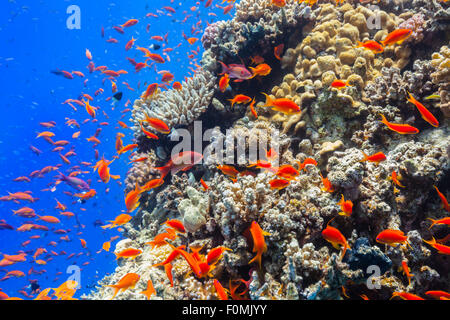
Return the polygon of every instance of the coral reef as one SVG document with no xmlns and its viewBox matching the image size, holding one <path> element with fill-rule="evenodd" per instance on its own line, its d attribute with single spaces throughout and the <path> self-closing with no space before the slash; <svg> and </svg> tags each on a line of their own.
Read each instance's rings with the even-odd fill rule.
<svg viewBox="0 0 450 320">
<path fill-rule="evenodd" d="M 253 299 L 360 299 L 363 294 L 371 299 L 389 299 L 395 291 L 410 292 L 423 296 L 427 290 L 450 290 L 448 261 L 423 241 L 436 237 L 443 239 L 448 232 L 447 225 L 429 228 L 429 220 L 449 216 L 440 206 L 440 199 L 432 186 L 438 186 L 444 195 L 449 195 L 450 153 L 450 136 L 448 126 L 450 114 L 450 49 L 438 34 L 448 26 L 449 8 L 435 1 L 407 0 L 400 6 L 381 1 L 376 8 L 367 3 L 352 2 L 336 5 L 334 1 L 317 3 L 312 6 L 292 0 L 280 8 L 264 0 L 242 0 L 237 4 L 234 19 L 215 22 L 205 29 L 202 40 L 205 50 L 201 63 L 202 69 L 184 83 L 182 91 L 168 90 L 147 101 L 136 100 L 133 112 L 135 137 L 140 149 L 135 158 L 147 156 L 147 161 L 133 164 L 126 179 L 126 191 L 159 176 L 153 166 L 170 158 L 157 151 L 165 142 L 143 143 L 139 122 L 147 115 L 164 120 L 171 128 L 184 127 L 192 132 L 191 123 L 200 118 L 212 132 L 203 142 L 204 159 L 202 163 L 166 178 L 164 184 L 142 200 L 138 214 L 124 227 L 126 239 L 118 243 L 115 251 L 130 247 L 142 249 L 143 253 L 134 260 L 120 261 L 115 273 L 103 279 L 98 290 L 84 298 L 109 300 L 111 293 L 105 285 L 116 283 L 126 272 L 135 272 L 155 282 L 156 295 L 151 299 L 218 299 L 211 278 L 193 275 L 185 259 L 177 258 L 173 264 L 174 287 L 170 286 L 163 269 L 151 266 L 166 259 L 173 250 L 167 243 L 153 249 L 145 244 L 167 228 L 162 223 L 169 219 L 180 219 L 188 232 L 170 242 L 174 247 L 184 245 L 201 249 L 201 255 L 218 246 L 229 248 L 213 267 L 212 276 L 226 286 L 234 279 L 247 283 L 245 297 Z M 268 76 L 235 83 L 226 93 L 217 91 L 218 62 L 250 64 L 257 53 L 274 69 Z M 290 165 L 300 172 L 284 189 L 272 188 L 270 182 L 276 178 L 273 169 L 249 167 L 258 160 L 268 160 L 267 149 L 276 146 L 276 165 Z M 411 28 L 413 34 L 403 43 L 384 47 L 382 52 L 375 53 L 358 45 L 368 40 L 383 41 L 390 32 L 400 28 Z M 255 255 L 249 229 L 255 221 L 266 234 L 267 252 L 262 253 L 261 267 L 248 263 Z M 290 115 L 265 107 L 261 91 L 268 92 L 271 99 L 285 98 L 300 106 L 301 111 Z M 341 260 L 339 247 L 326 241 L 321 232 L 328 226 L 336 227 L 347 241 L 349 250 Z M 384 246 L 376 236 L 385 229 L 403 230 L 408 242 L 397 246 Z M 432 127 L 413 104 L 407 101 L 408 91 L 440 121 L 438 128 Z M 229 101 L 236 94 L 255 96 L 257 116 L 245 105 L 231 107 Z M 381 114 L 394 123 L 418 127 L 418 134 L 398 134 L 381 122 Z M 136 288 L 118 295 L 116 299 L 143 299 L 144 280 Z M 353 203 L 353 212 L 346 217 L 339 214 L 341 196 Z M 405 260 L 415 276 L 410 281 L 399 270 Z M 285 46 L 280 62 L 273 55 L 273 49 L 281 43 Z M 382 151 L 386 158 L 378 162 L 363 159 Z M 217 167 L 229 163 L 239 174 L 225 173 Z M 335 80 L 346 81 L 343 88 L 332 87 Z M 254 147 L 259 157 L 250 160 L 249 155 Z M 302 168 L 300 164 L 311 158 L 316 161 Z M 393 171 L 397 174 L 402 186 L 393 181 Z M 371 276 L 374 265 L 380 273 Z M 430 37 L 438 38 L 432 44 Z"/>
</svg>

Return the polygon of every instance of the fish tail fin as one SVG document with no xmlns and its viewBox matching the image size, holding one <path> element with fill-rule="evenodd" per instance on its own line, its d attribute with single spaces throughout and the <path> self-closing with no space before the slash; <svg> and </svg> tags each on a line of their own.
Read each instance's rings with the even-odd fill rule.
<svg viewBox="0 0 450 320">
<path fill-rule="evenodd" d="M 107 285 L 107 287 L 110 287 L 114 289 L 115 290 L 113 295 L 111 299 L 112 300 L 115 298 L 119 291 L 120 289 L 116 286 L 118 285 Z"/>
<path fill-rule="evenodd" d="M 341 205 L 343 204 L 345 200 L 344 201 L 344 196 L 342 193 L 341 196 L 342 196 L 340 201 L 336 204 Z"/>
<path fill-rule="evenodd" d="M 255 257 L 254 258 L 250 260 L 248 264 L 250 264 L 256 261 L 258 263 L 259 267 L 260 270 L 261 268 L 261 263 L 262 251 L 261 253 L 257 253 Z"/>
<path fill-rule="evenodd" d="M 386 118 L 383 114 L 378 114 L 380 115 L 382 119 L 381 122 L 385 124 L 387 124 L 387 122 L 388 122 Z"/>
<path fill-rule="evenodd" d="M 161 179 L 164 179 L 162 178 L 166 177 L 170 170 L 170 166 L 166 165 L 167 166 L 159 167 L 154 168 L 154 169 L 159 171 L 161 175 Z"/>
<path fill-rule="evenodd" d="M 426 243 L 432 246 L 437 243 L 436 242 L 436 241 L 434 237 L 432 237 L 432 239 L 428 241 L 423 239 L 422 240 Z"/>
<path fill-rule="evenodd" d="M 355 48 L 358 48 L 363 46 L 363 43 L 359 41 L 357 41 L 357 46 L 356 44 Z"/>
<path fill-rule="evenodd" d="M 360 151 L 363 153 L 364 157 L 364 159 L 362 160 L 359 161 L 362 162 L 369 160 L 367 159 L 369 159 L 369 155 L 367 155 L 364 151 Z"/>
<path fill-rule="evenodd" d="M 265 95 L 266 99 L 264 106 L 266 107 L 269 106 L 269 107 L 273 105 L 273 101 L 271 97 L 265 93 L 264 92 L 260 92 L 264 95 Z"/>
<path fill-rule="evenodd" d="M 433 222 L 430 226 L 429 229 L 431 229 L 437 222 L 438 221 L 430 218 L 427 218 L 427 219 L 432 221 Z"/>
<path fill-rule="evenodd" d="M 221 61 L 218 60 L 219 64 L 220 63 L 222 67 L 222 73 L 220 73 L 220 75 L 225 74 L 226 74 L 229 69 L 228 66 Z"/>
</svg>

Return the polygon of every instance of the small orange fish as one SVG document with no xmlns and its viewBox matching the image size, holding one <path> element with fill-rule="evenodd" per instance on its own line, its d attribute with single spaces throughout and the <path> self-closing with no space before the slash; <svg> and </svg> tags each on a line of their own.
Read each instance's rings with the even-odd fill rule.
<svg viewBox="0 0 450 320">
<path fill-rule="evenodd" d="M 416 128 L 410 125 L 406 124 L 399 124 L 388 122 L 384 115 L 381 114 L 382 119 L 381 122 L 383 123 L 391 130 L 401 134 L 414 134 L 419 133 L 419 130 Z"/>
<path fill-rule="evenodd" d="M 345 81 L 337 79 L 333 81 L 330 86 L 337 89 L 341 89 L 345 87 L 350 86 L 349 82 L 347 81 L 349 80 Z"/>
<path fill-rule="evenodd" d="M 172 88 L 176 90 L 182 90 L 182 84 L 179 82 L 177 81 L 173 83 Z"/>
<path fill-rule="evenodd" d="M 374 162 L 378 165 L 381 162 L 387 159 L 383 152 L 378 152 L 372 155 L 368 155 L 362 151 L 363 155 L 364 155 L 364 159 L 362 160 L 360 160 L 360 162 L 371 161 L 369 162 Z"/>
<path fill-rule="evenodd" d="M 268 64 L 263 63 L 258 65 L 254 68 L 253 67 L 249 67 L 253 74 L 253 76 L 264 76 L 269 75 L 272 69 L 271 68 Z"/>
<path fill-rule="evenodd" d="M 297 162 L 299 166 L 299 170 L 305 170 L 306 172 L 306 165 L 312 165 L 317 166 L 317 161 L 314 160 L 316 159 L 310 158 L 306 158 L 302 163 L 299 161 L 297 161 Z"/>
<path fill-rule="evenodd" d="M 143 121 L 146 121 L 152 128 L 161 133 L 165 134 L 169 134 L 171 131 L 167 124 L 165 124 L 162 120 L 155 118 L 151 118 L 147 115 L 146 114 L 146 119 Z"/>
<path fill-rule="evenodd" d="M 281 112 L 287 115 L 296 114 L 300 112 L 300 108 L 296 103 L 289 99 L 285 98 L 281 98 L 273 100 L 270 96 L 264 93 L 261 93 L 266 96 L 266 100 L 264 106 L 265 107 L 271 107 L 272 109 L 273 110 Z"/>
<path fill-rule="evenodd" d="M 253 252 L 256 252 L 256 256 L 248 262 L 250 264 L 254 262 L 258 262 L 259 267 L 261 270 L 261 264 L 262 254 L 267 251 L 267 246 L 265 242 L 264 236 L 270 236 L 271 234 L 266 232 L 262 230 L 258 223 L 255 221 L 253 221 L 249 229 L 253 240 Z"/>
<path fill-rule="evenodd" d="M 214 279 L 214 286 L 218 295 L 219 300 L 228 300 L 228 296 L 227 291 L 220 283 L 217 279 Z"/>
<path fill-rule="evenodd" d="M 107 221 L 111 223 L 101 227 L 104 229 L 109 228 L 111 228 L 109 229 L 119 226 L 121 226 L 129 222 L 132 218 L 133 217 L 127 214 L 120 214 L 112 221 Z"/>
<path fill-rule="evenodd" d="M 129 192 L 128 193 L 125 198 L 125 202 L 128 212 L 132 212 L 133 211 L 139 206 L 139 202 L 142 191 L 143 191 L 141 187 L 136 183 L 135 189 Z"/>
<path fill-rule="evenodd" d="M 281 56 L 284 50 L 284 44 L 281 44 L 277 46 L 274 49 L 274 56 L 279 60 L 281 60 Z"/>
<path fill-rule="evenodd" d="M 426 300 L 422 298 L 421 297 L 411 293 L 405 292 L 393 292 L 391 299 L 395 297 L 399 297 L 404 300 Z"/>
<path fill-rule="evenodd" d="M 209 187 L 203 179 L 201 177 L 200 182 L 204 190 L 205 191 L 206 191 L 210 188 Z"/>
<path fill-rule="evenodd" d="M 153 179 L 147 182 L 142 188 L 143 192 L 151 190 L 160 186 L 163 184 L 164 184 L 164 180 L 159 178 L 157 179 Z"/>
<path fill-rule="evenodd" d="M 115 291 L 113 297 L 110 299 L 114 299 L 115 296 L 121 291 L 125 291 L 130 288 L 133 289 L 141 277 L 137 274 L 133 273 L 129 273 L 122 277 L 121 279 L 117 284 L 113 285 L 107 285 L 107 287 L 112 287 Z"/>
<path fill-rule="evenodd" d="M 361 47 L 365 49 L 369 50 L 376 54 L 377 53 L 381 53 L 384 51 L 384 47 L 381 45 L 376 41 L 372 40 L 369 40 L 364 42 L 357 41 L 357 46 L 354 48 L 359 48 Z"/>
<path fill-rule="evenodd" d="M 173 287 L 173 278 L 172 273 L 173 265 L 170 263 L 166 263 L 168 264 L 164 264 L 164 268 L 167 276 L 171 284 L 171 287 Z"/>
<path fill-rule="evenodd" d="M 228 165 L 218 165 L 217 167 L 222 173 L 231 177 L 236 178 L 236 177 L 239 173 L 239 171 L 232 166 Z"/>
<path fill-rule="evenodd" d="M 341 199 L 338 203 L 341 207 L 342 212 L 339 212 L 339 215 L 347 216 L 347 217 L 351 216 L 352 212 L 353 204 L 351 200 L 346 200 L 345 201 L 344 196 L 342 193 L 342 197 Z"/>
<path fill-rule="evenodd" d="M 242 104 L 248 103 L 253 100 L 252 99 L 246 95 L 238 94 L 233 99 L 229 99 L 227 100 L 231 102 L 231 106 L 233 107 L 235 103 Z"/>
<path fill-rule="evenodd" d="M 333 186 L 329 180 L 328 178 L 323 178 L 322 174 L 320 173 L 319 173 L 321 177 L 323 185 L 323 187 L 321 189 L 322 191 L 331 192 L 331 193 L 335 191 L 334 187 Z"/>
<path fill-rule="evenodd" d="M 403 188 L 406 187 L 402 185 L 399 180 L 402 178 L 394 171 L 392 171 L 391 178 L 394 183 L 398 186 Z"/>
<path fill-rule="evenodd" d="M 150 298 L 154 293 L 156 296 L 156 290 L 154 288 L 153 284 L 151 280 L 148 280 L 147 285 L 147 289 L 145 291 L 139 292 L 147 297 L 147 300 L 150 300 Z"/>
<path fill-rule="evenodd" d="M 219 83 L 219 89 L 221 92 L 225 92 L 229 85 L 229 83 L 230 79 L 228 74 L 226 73 L 220 78 Z"/>
<path fill-rule="evenodd" d="M 119 150 L 118 153 L 119 155 L 124 153 L 137 147 L 138 147 L 138 144 L 130 144 L 126 146 Z"/>
<path fill-rule="evenodd" d="M 340 246 L 342 246 L 343 250 L 341 257 L 341 261 L 345 255 L 347 249 L 351 249 L 350 248 L 346 240 L 346 239 L 339 230 L 335 228 L 330 226 L 327 223 L 327 227 L 322 231 L 322 235 L 324 239 L 332 244 L 334 248 L 340 250 Z"/>
<path fill-rule="evenodd" d="M 196 43 L 199 39 L 194 37 L 190 37 L 192 38 L 188 38 L 187 40 L 190 45 L 192 45 Z"/>
<path fill-rule="evenodd" d="M 281 179 L 274 179 L 270 181 L 269 182 L 271 189 L 274 189 L 281 190 L 285 188 L 290 185 L 290 181 L 289 180 Z"/>
<path fill-rule="evenodd" d="M 441 254 L 450 255 L 450 246 L 448 246 L 441 244 L 437 243 L 434 237 L 432 237 L 432 239 L 428 241 L 427 241 L 423 239 L 423 241 L 431 246 L 435 249 L 439 251 L 436 251 Z"/>
<path fill-rule="evenodd" d="M 424 105 L 419 102 L 408 92 L 409 98 L 408 96 L 407 100 L 415 105 L 419 111 L 423 119 L 433 126 L 438 128 L 439 124 L 438 120 L 434 117 L 432 113 L 428 111 L 428 110 Z"/>
<path fill-rule="evenodd" d="M 402 266 L 403 272 L 407 277 L 409 284 L 410 286 L 411 282 L 411 277 L 414 276 L 414 275 L 410 273 L 410 269 L 407 264 L 407 262 L 406 260 L 402 260 L 401 264 Z"/>
<path fill-rule="evenodd" d="M 258 115 L 254 107 L 254 105 L 256 102 L 254 98 L 253 99 L 249 106 L 250 108 L 250 110 L 253 115 L 257 120 L 258 116 Z"/>
<path fill-rule="evenodd" d="M 153 84 L 149 84 L 146 90 L 141 96 L 141 98 L 145 100 L 145 99 L 152 98 L 155 94 L 156 93 L 158 88 L 158 84 L 156 83 L 151 83 Z"/>
<path fill-rule="evenodd" d="M 442 203 L 442 207 L 448 212 L 450 212 L 450 207 L 448 202 L 446 198 L 439 190 L 436 186 L 433 186 L 436 190 L 438 194 L 438 195 L 440 198 Z"/>
<path fill-rule="evenodd" d="M 386 36 L 385 40 L 381 41 L 382 46 L 387 46 L 396 44 L 400 44 L 404 41 L 412 34 L 412 30 L 408 29 L 396 29 L 390 33 Z"/>
<path fill-rule="evenodd" d="M 117 260 L 120 258 L 129 258 L 133 260 L 134 259 L 138 256 L 142 254 L 142 250 L 138 249 L 130 248 L 126 249 L 125 249 L 118 253 L 115 253 L 116 257 L 116 261 Z"/>
<path fill-rule="evenodd" d="M 298 170 L 297 170 L 291 165 L 286 164 L 279 167 L 275 174 L 278 176 L 287 180 L 293 180 L 300 174 Z"/>
<path fill-rule="evenodd" d="M 271 0 L 272 4 L 278 7 L 284 7 L 286 4 L 286 0 Z"/>
<path fill-rule="evenodd" d="M 406 243 L 410 246 L 408 240 L 407 242 L 408 237 L 404 235 L 404 233 L 403 232 L 399 230 L 385 229 L 377 235 L 376 240 L 379 243 L 388 245 L 394 247 L 398 244 L 402 244 Z"/>
<path fill-rule="evenodd" d="M 425 292 L 425 294 L 430 296 L 436 299 L 440 299 L 442 297 L 446 297 L 444 298 L 450 299 L 450 293 L 443 291 L 439 290 L 435 290 L 433 291 L 429 291 Z"/>
</svg>

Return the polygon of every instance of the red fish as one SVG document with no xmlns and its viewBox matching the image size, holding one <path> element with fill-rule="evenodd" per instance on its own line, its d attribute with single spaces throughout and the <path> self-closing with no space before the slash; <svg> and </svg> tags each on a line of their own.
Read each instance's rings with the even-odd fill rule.
<svg viewBox="0 0 450 320">
<path fill-rule="evenodd" d="M 180 171 L 187 171 L 195 165 L 202 161 L 203 155 L 193 151 L 185 151 L 173 156 L 165 166 L 156 168 L 155 169 L 160 171 L 161 175 L 161 178 L 164 178 L 169 172 L 173 175 Z"/>
<path fill-rule="evenodd" d="M 434 117 L 432 113 L 428 111 L 428 109 L 422 104 L 418 101 L 408 92 L 409 98 L 408 96 L 407 100 L 415 105 L 419 111 L 423 119 L 433 126 L 438 128 L 439 124 L 438 120 Z"/>
<path fill-rule="evenodd" d="M 381 122 L 383 123 L 391 130 L 401 134 L 414 134 L 419 133 L 419 130 L 416 128 L 410 125 L 406 124 L 399 124 L 388 122 L 384 115 L 381 114 L 382 119 Z"/>
</svg>

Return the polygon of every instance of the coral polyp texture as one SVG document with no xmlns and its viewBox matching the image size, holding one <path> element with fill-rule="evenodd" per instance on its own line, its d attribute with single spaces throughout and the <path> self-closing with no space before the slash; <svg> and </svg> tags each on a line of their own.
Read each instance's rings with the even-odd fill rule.
<svg viewBox="0 0 450 320">
<path fill-rule="evenodd" d="M 448 2 L 407 0 L 401 2 L 381 1 L 374 6 L 366 1 L 287 1 L 242 0 L 235 3 L 234 17 L 208 25 L 201 39 L 205 52 L 196 73 L 182 84 L 182 89 L 163 90 L 134 102 L 132 119 L 134 135 L 139 152 L 134 158 L 147 157 L 145 161 L 131 164 L 126 181 L 126 193 L 155 179 L 164 178 L 163 184 L 140 193 L 139 207 L 132 220 L 123 227 L 124 239 L 116 245 L 115 254 L 132 247 L 143 251 L 134 259 L 120 258 L 115 272 L 104 278 L 86 299 L 110 299 L 114 291 L 106 285 L 114 285 L 127 273 L 136 273 L 154 282 L 155 293 L 150 299 L 350 299 L 431 298 L 427 291 L 450 291 L 449 210 L 447 200 L 450 193 L 450 50 L 448 45 L 450 16 Z M 172 163 L 181 151 L 192 152 L 195 142 L 204 150 L 202 160 L 181 168 Z M 145 122 L 147 117 L 160 119 L 170 127 L 170 135 L 154 131 L 161 139 L 145 138 L 141 125 L 152 130 Z M 191 150 L 173 150 L 177 146 L 166 137 L 181 137 L 181 128 L 194 136 Z M 114 299 L 145 299 L 146 282 L 117 295 Z M 201 121 L 203 130 L 213 132 L 207 137 L 195 136 L 194 121 Z M 270 66 L 271 72 L 259 74 L 256 67 L 264 64 Z M 216 281 L 230 292 L 225 297 L 218 292 Z M 248 156 L 255 145 L 258 157 Z M 212 258 L 214 250 L 221 250 L 221 254 Z"/>
</svg>

